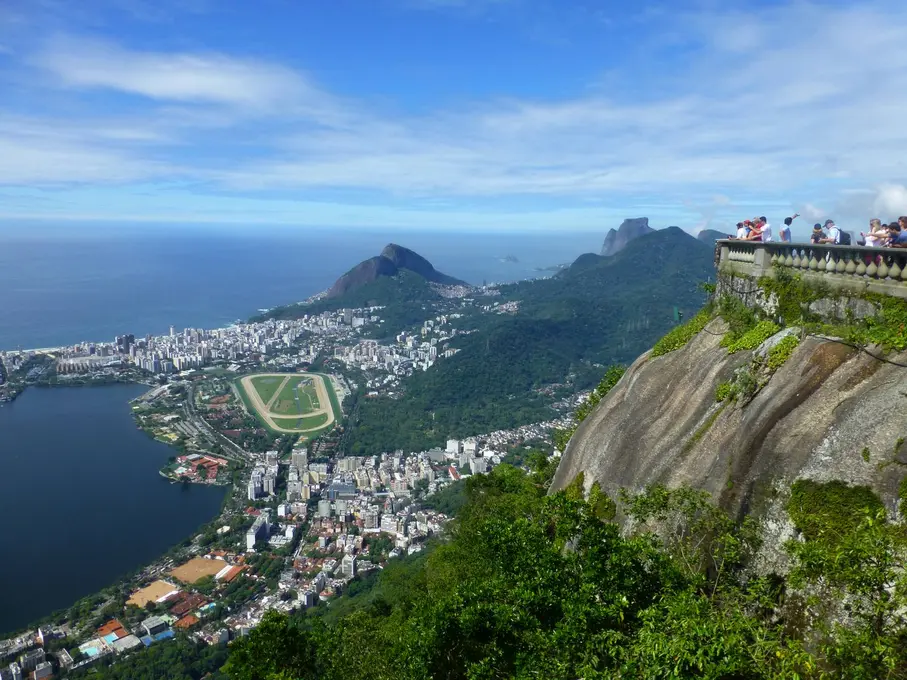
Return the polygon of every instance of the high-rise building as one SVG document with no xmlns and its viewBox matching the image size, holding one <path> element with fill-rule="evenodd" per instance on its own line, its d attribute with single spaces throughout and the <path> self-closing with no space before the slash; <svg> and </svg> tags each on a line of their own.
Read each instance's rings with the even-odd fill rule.
<svg viewBox="0 0 907 680">
<path fill-rule="evenodd" d="M 248 485 L 248 500 L 256 500 L 264 495 L 264 471 L 260 468 L 255 468 L 252 472 Z"/>
<path fill-rule="evenodd" d="M 322 518 L 329 518 L 331 515 L 331 505 L 330 501 L 326 500 L 321 500 L 318 504 L 318 516 Z"/>
<path fill-rule="evenodd" d="M 346 554 L 341 561 L 341 572 L 344 577 L 353 578 L 356 576 L 357 564 L 357 557 L 351 554 Z"/>
<path fill-rule="evenodd" d="M 257 541 L 267 539 L 270 532 L 269 517 L 267 513 L 263 513 L 257 517 L 253 524 L 247 532 L 246 539 L 247 550 L 252 550 Z"/>
<path fill-rule="evenodd" d="M 294 449 L 291 454 L 291 465 L 299 470 L 306 470 L 308 463 L 307 449 Z"/>
</svg>

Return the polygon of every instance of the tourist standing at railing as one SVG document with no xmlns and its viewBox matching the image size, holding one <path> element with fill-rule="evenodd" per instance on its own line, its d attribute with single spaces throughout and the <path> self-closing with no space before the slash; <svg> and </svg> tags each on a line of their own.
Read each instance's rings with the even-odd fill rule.
<svg viewBox="0 0 907 680">
<path fill-rule="evenodd" d="M 833 220 L 829 219 L 825 221 L 825 226 L 828 230 L 828 235 L 824 238 L 820 239 L 817 243 L 824 244 L 834 244 L 836 245 L 841 243 L 841 231 L 835 224 Z"/>
<path fill-rule="evenodd" d="M 865 239 L 865 245 L 868 247 L 880 247 L 887 241 L 889 234 L 885 226 L 883 226 L 880 219 L 876 218 L 870 220 L 870 231 L 865 234 L 861 232 L 861 234 Z"/>
<path fill-rule="evenodd" d="M 779 230 L 779 235 L 782 242 L 790 243 L 792 240 L 791 231 L 791 227 L 793 220 L 797 218 L 800 214 L 796 213 L 791 217 L 784 218 L 784 225 Z"/>
<path fill-rule="evenodd" d="M 743 222 L 738 222 L 736 226 L 737 227 L 736 232 L 736 239 L 745 239 L 747 234 L 747 230 Z"/>
<path fill-rule="evenodd" d="M 761 238 L 762 242 L 773 242 L 771 225 L 767 222 L 767 218 L 764 216 L 760 216 L 760 224 Z"/>
<path fill-rule="evenodd" d="M 762 225 L 758 217 L 753 221 L 751 230 L 747 236 L 746 235 L 746 240 L 751 241 L 760 242 L 763 240 L 762 235 L 763 237 Z"/>
<path fill-rule="evenodd" d="M 901 220 L 907 221 L 907 219 L 901 217 L 898 223 L 891 223 L 889 226 L 890 239 L 888 247 L 895 248 L 907 248 L 907 229 L 904 229 Z"/>
<path fill-rule="evenodd" d="M 813 226 L 813 230 L 810 238 L 810 242 L 814 244 L 818 244 L 823 243 L 826 238 L 826 234 L 823 230 L 821 224 L 817 223 Z"/>
</svg>

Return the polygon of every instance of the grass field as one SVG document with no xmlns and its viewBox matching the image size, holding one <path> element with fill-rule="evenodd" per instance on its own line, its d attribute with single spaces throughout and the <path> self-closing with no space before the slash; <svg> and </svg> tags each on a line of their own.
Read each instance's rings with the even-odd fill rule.
<svg viewBox="0 0 907 680">
<path fill-rule="evenodd" d="M 268 404 L 274 396 L 285 378 L 275 376 L 257 377 L 252 379 L 253 386 L 260 396 L 263 403 Z"/>
<path fill-rule="evenodd" d="M 276 433 L 297 433 L 308 438 L 314 438 L 333 427 L 342 417 L 342 411 L 330 375 L 314 374 L 286 374 L 248 375 L 237 379 L 234 384 L 248 410 L 258 416 L 268 429 Z"/>
<path fill-rule="evenodd" d="M 275 401 L 271 406 L 270 412 L 275 415 L 298 416 L 305 416 L 310 413 L 316 412 L 321 409 L 317 395 L 317 391 L 313 383 L 313 379 L 308 377 L 297 378 L 293 377 L 285 383 Z"/>
<path fill-rule="evenodd" d="M 328 422 L 329 418 L 328 413 L 321 413 L 316 415 L 293 418 L 274 418 L 275 423 L 279 426 L 287 429 L 300 430 L 309 430 L 323 426 Z"/>
</svg>

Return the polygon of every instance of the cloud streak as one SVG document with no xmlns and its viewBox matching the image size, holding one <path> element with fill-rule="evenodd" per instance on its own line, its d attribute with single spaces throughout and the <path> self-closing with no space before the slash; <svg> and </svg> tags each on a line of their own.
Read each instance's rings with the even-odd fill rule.
<svg viewBox="0 0 907 680">
<path fill-rule="evenodd" d="M 162 53 L 129 51 L 106 41 L 63 38 L 55 40 L 34 59 L 33 63 L 51 74 L 65 86 L 78 89 L 107 89 L 155 100 L 222 104 L 258 110 L 269 110 L 288 102 L 298 101 L 316 94 L 299 73 L 279 65 L 248 59 L 238 59 L 215 53 Z"/>
<path fill-rule="evenodd" d="M 709 224 L 756 194 L 766 202 L 817 203 L 856 211 L 856 203 L 840 199 L 841 188 L 868 190 L 868 207 L 892 211 L 905 204 L 907 133 L 907 56 L 900 37 L 907 32 L 907 7 L 886 3 L 838 8 L 800 3 L 672 16 L 670 34 L 687 45 L 678 58 L 654 57 L 660 88 L 633 98 L 618 89 L 556 100 L 498 98 L 416 115 L 387 111 L 387 103 L 338 97 L 297 69 L 278 63 L 213 52 L 140 52 L 106 41 L 67 37 L 53 39 L 27 60 L 49 82 L 49 89 L 77 98 L 101 91 L 124 95 L 123 114 L 113 127 L 105 116 L 92 112 L 54 132 L 50 123 L 22 134 L 0 127 L 0 158 L 22 157 L 26 162 L 0 161 L 0 182 L 8 185 L 71 182 L 110 182 L 182 178 L 224 191 L 284 197 L 290 194 L 313 197 L 324 191 L 363 192 L 387 201 L 447 198 L 461 206 L 494 200 L 548 200 L 565 207 L 595 200 L 626 204 L 646 195 L 677 205 L 706 205 L 693 211 Z M 465 0 L 421 0 L 423 6 L 473 5 Z"/>
</svg>

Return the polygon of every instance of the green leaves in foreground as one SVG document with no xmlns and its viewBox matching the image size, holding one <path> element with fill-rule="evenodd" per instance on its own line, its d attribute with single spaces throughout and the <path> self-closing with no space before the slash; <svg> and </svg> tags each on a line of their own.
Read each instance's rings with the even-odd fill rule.
<svg viewBox="0 0 907 680">
<path fill-rule="evenodd" d="M 688 321 L 686 323 L 676 327 L 658 341 L 654 346 L 650 356 L 654 358 L 672 352 L 685 346 L 689 341 L 694 336 L 702 330 L 711 318 L 711 310 L 707 309 L 703 309 Z"/>
<path fill-rule="evenodd" d="M 527 474 L 505 465 L 467 485 L 468 501 L 452 528 L 450 540 L 434 550 L 404 598 L 354 612 L 330 627 L 305 621 L 300 625 L 274 614 L 247 638 L 236 641 L 227 670 L 235 680 L 281 680 L 285 677 L 330 680 L 353 677 L 375 680 L 550 678 L 749 678 L 807 677 L 814 667 L 814 660 L 776 623 L 772 608 L 781 593 L 760 579 L 744 579 L 743 564 L 758 544 L 748 523 L 740 527 L 699 492 L 652 487 L 643 494 L 622 496 L 621 510 L 636 519 L 639 530 L 627 536 L 609 520 L 619 507 L 595 484 L 588 502 L 574 489 L 548 496 Z"/>
</svg>

